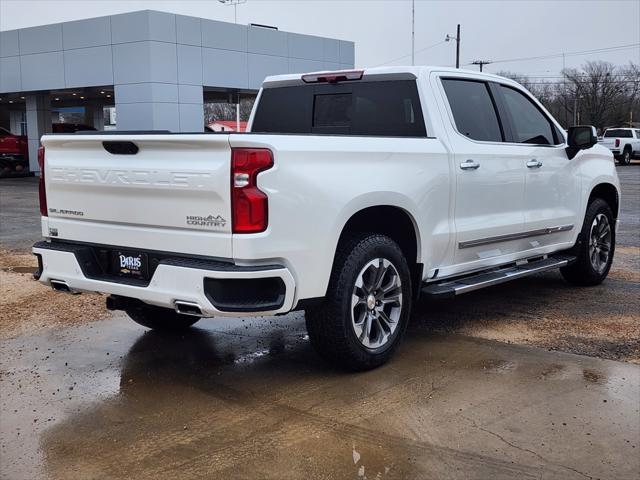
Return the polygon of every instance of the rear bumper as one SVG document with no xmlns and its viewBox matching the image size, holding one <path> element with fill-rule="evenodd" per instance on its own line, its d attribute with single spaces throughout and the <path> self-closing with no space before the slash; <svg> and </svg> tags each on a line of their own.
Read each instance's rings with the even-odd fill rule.
<svg viewBox="0 0 640 480">
<path fill-rule="evenodd" d="M 163 258 L 157 266 L 147 284 L 102 275 L 89 265 L 87 258 L 87 246 L 62 243 L 39 242 L 33 246 L 32 251 L 39 259 L 39 281 L 49 286 L 53 282 L 64 282 L 72 292 L 96 292 L 138 299 L 148 304 L 174 309 L 177 301 L 193 303 L 199 306 L 203 316 L 255 316 L 285 313 L 292 309 L 295 295 L 295 281 L 287 267 L 277 265 L 255 266 L 237 266 L 229 261 L 209 260 L 200 258 L 174 257 Z M 269 297 L 260 298 L 260 292 L 268 291 Z M 243 297 L 243 292 L 250 296 Z"/>
</svg>

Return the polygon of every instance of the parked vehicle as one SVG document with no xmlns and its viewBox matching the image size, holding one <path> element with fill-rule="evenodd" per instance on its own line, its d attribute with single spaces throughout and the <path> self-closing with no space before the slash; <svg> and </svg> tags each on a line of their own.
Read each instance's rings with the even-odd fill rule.
<svg viewBox="0 0 640 480">
<path fill-rule="evenodd" d="M 84 124 L 70 123 L 53 123 L 52 126 L 52 133 L 74 133 L 80 131 L 96 131 L 95 127 Z"/>
<path fill-rule="evenodd" d="M 26 136 L 16 135 L 5 129 L 0 127 L 0 176 L 9 176 L 19 174 L 23 174 L 28 171 L 28 144 Z"/>
<path fill-rule="evenodd" d="M 640 129 L 626 128 L 611 128 L 605 130 L 603 137 L 600 143 L 611 150 L 616 160 L 622 165 L 629 165 L 633 158 L 640 158 Z"/>
<path fill-rule="evenodd" d="M 557 267 L 569 283 L 595 286 L 606 278 L 614 255 L 620 188 L 610 151 L 597 143 L 594 127 L 572 127 L 566 139 L 559 125 L 529 92 L 512 80 L 483 73 L 435 67 L 397 67 L 267 77 L 250 118 L 248 134 L 87 134 L 43 136 L 40 192 L 43 240 L 32 249 L 39 258 L 39 281 L 65 292 L 95 291 L 109 294 L 108 307 L 125 310 L 134 321 L 154 329 L 181 329 L 209 316 L 277 315 L 304 308 L 311 342 L 323 357 L 351 369 L 368 369 L 384 363 L 398 346 L 417 296 L 450 297 Z"/>
</svg>

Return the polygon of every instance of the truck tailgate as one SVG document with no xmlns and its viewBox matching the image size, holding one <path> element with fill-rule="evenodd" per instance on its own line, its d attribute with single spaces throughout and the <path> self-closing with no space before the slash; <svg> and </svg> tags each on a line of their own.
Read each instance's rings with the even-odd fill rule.
<svg viewBox="0 0 640 480">
<path fill-rule="evenodd" d="M 598 141 L 599 144 L 605 147 L 610 149 L 614 148 L 615 140 L 615 138 L 614 137 L 610 137 L 608 138 L 604 138 Z"/>
<path fill-rule="evenodd" d="M 43 234 L 48 237 L 106 245 L 112 245 L 231 258 L 230 149 L 228 135 L 167 134 L 133 135 L 55 135 L 43 137 L 42 142 L 45 148 L 45 171 L 48 217 L 43 219 Z M 136 154 L 127 148 L 133 145 L 138 148 Z"/>
</svg>

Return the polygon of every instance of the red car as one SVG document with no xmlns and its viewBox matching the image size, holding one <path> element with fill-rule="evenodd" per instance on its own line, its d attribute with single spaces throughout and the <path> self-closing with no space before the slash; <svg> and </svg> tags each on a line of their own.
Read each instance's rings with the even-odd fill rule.
<svg viewBox="0 0 640 480">
<path fill-rule="evenodd" d="M 24 174 L 29 172 L 28 151 L 28 144 L 27 137 L 13 134 L 0 126 L 0 177 L 7 176 Z M 52 126 L 52 133 L 73 133 L 79 131 L 84 131 L 97 130 L 93 127 L 88 125 L 71 123 L 54 123 Z"/>
<path fill-rule="evenodd" d="M 28 172 L 28 144 L 26 136 L 15 135 L 5 129 L 0 127 L 0 176 L 4 176 L 16 174 L 23 174 Z"/>
</svg>

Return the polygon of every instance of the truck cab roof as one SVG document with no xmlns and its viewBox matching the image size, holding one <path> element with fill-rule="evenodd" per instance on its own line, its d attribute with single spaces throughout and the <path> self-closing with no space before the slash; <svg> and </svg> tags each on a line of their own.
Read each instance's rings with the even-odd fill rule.
<svg viewBox="0 0 640 480">
<path fill-rule="evenodd" d="M 263 83 L 263 88 L 272 88 L 285 86 L 300 85 L 311 82 L 305 81 L 305 77 L 339 76 L 341 74 L 347 74 L 356 73 L 360 74 L 360 78 L 351 80 L 372 81 L 379 80 L 381 76 L 386 80 L 402 80 L 428 77 L 433 72 L 457 74 L 463 74 L 471 77 L 499 81 L 503 83 L 515 83 L 513 80 L 493 74 L 463 69 L 457 69 L 452 67 L 434 66 L 392 66 L 388 67 L 375 67 L 369 68 L 329 71 L 321 71 L 280 75 L 268 76 Z"/>
</svg>

